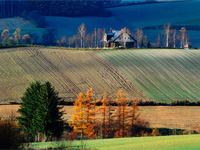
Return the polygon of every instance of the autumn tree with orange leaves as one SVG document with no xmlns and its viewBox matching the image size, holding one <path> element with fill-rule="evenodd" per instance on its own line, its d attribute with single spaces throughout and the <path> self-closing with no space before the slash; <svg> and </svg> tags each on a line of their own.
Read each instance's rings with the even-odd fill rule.
<svg viewBox="0 0 200 150">
<path fill-rule="evenodd" d="M 85 138 L 89 139 L 99 137 L 100 133 L 102 138 L 124 137 L 141 135 L 145 132 L 142 131 L 150 124 L 148 122 L 144 121 L 139 118 L 137 102 L 137 98 L 134 99 L 132 104 L 129 108 L 128 104 L 128 100 L 125 95 L 122 95 L 122 91 L 120 90 L 115 101 L 117 105 L 116 107 L 111 106 L 113 105 L 112 97 L 107 98 L 107 94 L 105 92 L 101 101 L 102 105 L 99 107 L 96 106 L 96 103 L 100 100 L 94 101 L 93 89 L 89 89 L 86 94 L 80 93 L 77 99 L 74 104 L 74 112 L 71 126 L 73 126 L 75 132 L 79 134 L 81 139 Z M 139 131 L 135 130 L 139 129 Z"/>
<path fill-rule="evenodd" d="M 80 134 L 80 138 L 82 139 L 86 137 L 85 136 L 88 138 L 93 138 L 97 135 L 96 134 L 95 130 L 96 131 L 94 127 L 95 125 L 95 121 L 98 117 L 97 118 L 96 113 L 98 111 L 96 108 L 96 102 L 98 102 L 99 101 L 94 102 L 92 90 L 93 89 L 88 90 L 86 94 L 80 93 L 77 100 L 75 101 L 74 106 L 74 113 L 72 118 L 72 122 L 71 126 L 73 126 L 75 132 Z"/>
</svg>

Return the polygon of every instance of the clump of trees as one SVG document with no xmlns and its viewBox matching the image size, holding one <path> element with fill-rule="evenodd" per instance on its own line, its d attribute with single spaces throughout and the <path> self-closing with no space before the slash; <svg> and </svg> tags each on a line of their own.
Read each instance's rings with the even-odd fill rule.
<svg viewBox="0 0 200 150">
<path fill-rule="evenodd" d="M 142 120 L 139 116 L 137 104 L 136 102 L 137 100 L 135 97 L 130 108 L 128 108 L 128 100 L 124 94 L 123 96 L 121 91 L 118 92 L 117 99 L 113 102 L 112 97 L 107 97 L 105 92 L 102 100 L 95 100 L 93 96 L 93 89 L 89 89 L 86 94 L 80 93 L 77 99 L 74 104 L 74 112 L 71 125 L 74 129 L 75 134 L 77 139 L 91 138 L 95 138 L 100 137 L 105 138 L 122 137 L 141 136 L 147 134 L 151 135 L 148 133 L 149 123 L 146 121 Z M 95 104 L 101 101 L 102 105 L 97 108 Z M 111 103 L 116 102 L 117 107 L 113 107 Z"/>
<path fill-rule="evenodd" d="M 105 29 L 99 29 L 101 28 L 96 29 L 96 28 L 92 31 L 90 32 L 92 33 L 87 33 L 87 30 L 84 23 L 83 23 L 78 27 L 78 31 L 77 34 L 71 37 L 69 37 L 67 43 L 68 47 L 86 48 L 98 48 L 103 47 L 103 43 L 101 41 L 103 38 L 105 31 Z M 61 41 L 57 41 L 57 43 L 63 43 L 62 42 L 62 38 Z M 60 45 L 58 44 L 56 44 L 58 45 Z M 60 44 L 61 45 L 63 44 Z"/>
<path fill-rule="evenodd" d="M 171 29 L 171 26 L 172 28 L 171 24 L 167 23 L 169 24 L 163 26 L 164 30 L 163 35 L 164 33 L 164 37 L 163 44 L 160 36 L 160 35 L 159 33 L 157 39 L 156 37 L 156 42 L 151 45 L 154 47 L 158 47 L 175 48 L 189 48 L 189 44 L 190 46 L 191 44 L 189 41 L 189 37 L 187 33 L 187 31 L 185 27 L 182 27 L 179 32 L 179 34 L 176 29 L 177 28 Z M 179 47 L 178 45 L 179 43 Z"/>
<path fill-rule="evenodd" d="M 19 123 L 19 125 L 25 132 L 28 140 L 31 141 L 41 141 L 41 137 L 43 141 L 51 140 L 55 138 L 60 138 L 62 135 L 64 128 L 63 112 L 61 111 L 62 107 L 58 105 L 63 101 L 62 99 L 58 97 L 58 93 L 55 89 L 51 84 L 50 82 L 47 82 L 43 84 L 37 81 L 36 82 L 31 84 L 26 90 L 23 97 L 22 98 L 22 102 L 19 110 L 18 111 L 20 115 L 17 119 L 18 119 Z"/>
<path fill-rule="evenodd" d="M 10 36 L 10 33 L 8 29 L 3 30 L 3 32 L 1 34 L 1 42 L 0 47 L 8 47 L 19 46 L 19 44 L 21 44 L 25 43 L 26 45 L 29 44 L 33 44 L 34 41 L 33 40 L 29 34 L 26 34 L 23 36 L 22 37 L 21 30 L 20 28 L 16 28 L 15 33 L 14 31 L 13 36 Z"/>
</svg>

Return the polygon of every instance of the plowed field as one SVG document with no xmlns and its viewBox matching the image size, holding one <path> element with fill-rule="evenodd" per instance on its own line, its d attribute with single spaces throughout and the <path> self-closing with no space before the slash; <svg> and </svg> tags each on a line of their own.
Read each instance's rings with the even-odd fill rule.
<svg viewBox="0 0 200 150">
<path fill-rule="evenodd" d="M 165 102 L 169 102 L 175 100 L 183 100 L 187 99 L 193 101 L 200 100 L 200 91 L 199 93 L 200 85 L 200 51 L 196 50 L 125 50 L 117 50 L 115 51 L 102 51 L 98 52 L 102 55 L 102 57 L 108 60 L 120 71 L 141 91 L 151 99 L 157 101 Z"/>
<path fill-rule="evenodd" d="M 14 100 L 19 101 L 29 84 L 38 80 L 42 82 L 50 81 L 52 84 L 60 94 L 59 96 L 63 97 L 67 100 L 74 100 L 80 92 L 85 92 L 89 89 L 93 87 L 95 99 L 100 99 L 105 91 L 110 96 L 116 97 L 115 96 L 120 89 L 125 94 L 131 99 L 135 97 L 135 96 L 143 99 L 148 100 L 148 98 L 144 95 L 130 82 L 108 61 L 102 57 L 95 51 L 76 51 L 52 49 L 26 48 L 19 48 L 17 49 L 6 49 L 0 51 L 0 102 L 5 103 L 9 100 Z"/>
</svg>

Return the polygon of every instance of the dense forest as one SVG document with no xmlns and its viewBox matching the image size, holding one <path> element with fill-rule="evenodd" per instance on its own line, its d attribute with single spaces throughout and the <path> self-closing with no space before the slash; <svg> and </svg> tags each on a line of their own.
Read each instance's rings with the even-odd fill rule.
<svg viewBox="0 0 200 150">
<path fill-rule="evenodd" d="M 84 0 L 51 0 L 47 1 L 39 0 L 11 0 L 0 0 L 0 17 L 12 17 L 17 16 L 23 13 L 28 12 L 34 11 L 38 11 L 42 13 L 42 15 L 49 16 L 62 16 L 73 17 L 94 16 L 110 16 L 111 14 L 107 11 L 106 11 L 105 7 L 109 5 L 119 4 L 121 0 L 94 0 L 90 1 Z"/>
</svg>

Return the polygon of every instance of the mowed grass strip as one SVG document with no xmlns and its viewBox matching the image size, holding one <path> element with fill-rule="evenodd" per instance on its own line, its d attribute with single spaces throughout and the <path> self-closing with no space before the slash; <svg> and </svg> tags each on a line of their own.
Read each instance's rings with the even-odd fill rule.
<svg viewBox="0 0 200 150">
<path fill-rule="evenodd" d="M 199 132 L 200 132 L 200 110 L 198 106 L 175 106 L 171 107 L 165 106 L 139 106 L 139 108 L 140 118 L 146 120 L 150 122 L 150 127 L 155 128 L 167 128 L 180 129 L 195 130 Z M 7 118 L 11 116 L 18 116 L 17 110 L 19 109 L 19 105 L 0 105 L 0 117 Z M 72 118 L 73 112 L 74 114 L 73 106 L 64 106 L 63 110 L 65 114 L 64 115 L 64 119 L 70 122 Z"/>
<path fill-rule="evenodd" d="M 100 51 L 99 53 L 102 57 L 107 59 L 109 61 L 120 71 L 141 91 L 151 99 L 156 101 L 165 102 L 169 102 L 175 100 L 183 100 L 187 99 L 191 101 L 195 101 L 200 99 L 200 94 L 198 90 L 200 86 L 200 51 L 194 50 L 114 50 L 112 51 Z"/>
<path fill-rule="evenodd" d="M 180 136 L 166 136 L 148 137 L 120 138 L 109 139 L 95 140 L 91 140 L 83 141 L 87 148 L 93 148 L 101 150 L 109 150 L 113 149 L 118 150 L 123 150 L 121 149 L 127 150 L 131 149 L 138 150 L 161 150 L 159 149 L 168 150 L 195 150 L 200 149 L 200 135 L 182 135 Z M 33 143 L 30 145 L 34 148 L 41 148 L 54 147 L 56 146 L 55 142 L 48 142 L 44 143 Z M 72 144 L 70 145 L 77 146 L 75 147 L 81 146 L 81 141 L 74 141 L 70 143 Z M 68 145 L 69 145 L 69 142 L 64 142 Z"/>
<path fill-rule="evenodd" d="M 149 100 L 150 99 L 141 92 L 128 80 L 108 61 L 100 56 L 97 52 L 93 51 L 62 50 L 56 49 L 27 48 L 26 48 L 19 48 L 15 49 L 11 49 L 1 50 L 0 55 L 0 63 L 1 61 L 0 70 L 0 103 L 7 103 L 9 99 L 9 101 L 19 101 L 28 86 L 33 82 L 38 81 L 43 82 L 47 81 L 51 82 L 55 89 L 59 92 L 60 96 L 67 100 L 75 100 L 80 92 L 85 92 L 89 89 L 93 87 L 95 99 L 101 99 L 104 92 L 106 92 L 110 96 L 116 97 L 118 91 L 122 90 L 124 95 L 125 93 L 130 100 L 131 100 L 135 97 L 141 98 L 145 100 Z"/>
</svg>

